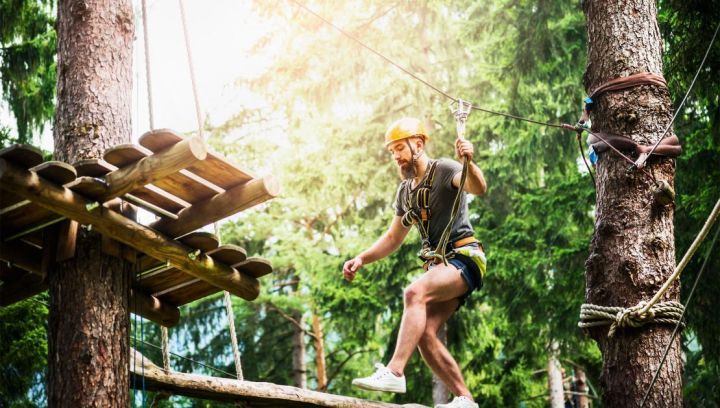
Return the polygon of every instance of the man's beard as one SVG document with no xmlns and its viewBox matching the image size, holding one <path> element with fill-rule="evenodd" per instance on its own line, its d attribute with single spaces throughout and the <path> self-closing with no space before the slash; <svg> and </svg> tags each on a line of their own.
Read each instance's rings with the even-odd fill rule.
<svg viewBox="0 0 720 408">
<path fill-rule="evenodd" d="M 400 174 L 403 179 L 412 179 L 416 177 L 417 175 L 417 171 L 416 166 L 417 162 L 415 160 L 411 160 L 411 161 L 400 166 L 399 170 Z"/>
</svg>

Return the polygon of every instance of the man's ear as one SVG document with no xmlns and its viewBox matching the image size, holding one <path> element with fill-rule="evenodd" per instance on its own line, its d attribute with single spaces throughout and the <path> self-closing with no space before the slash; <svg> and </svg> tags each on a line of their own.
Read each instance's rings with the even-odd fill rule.
<svg viewBox="0 0 720 408">
<path fill-rule="evenodd" d="M 417 158 L 419 158 L 424 152 L 424 141 L 421 137 L 417 137 L 414 142 L 415 146 L 415 150 Z"/>
</svg>

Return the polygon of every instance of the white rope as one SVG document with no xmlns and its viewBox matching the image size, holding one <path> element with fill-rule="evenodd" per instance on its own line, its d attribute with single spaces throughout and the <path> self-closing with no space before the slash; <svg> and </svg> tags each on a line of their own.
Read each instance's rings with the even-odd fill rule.
<svg viewBox="0 0 720 408">
<path fill-rule="evenodd" d="M 232 307 L 232 302 L 229 291 L 224 291 L 224 299 L 227 313 L 230 332 L 232 346 L 236 370 L 238 380 L 244 380 L 242 368 L 239 349 L 237 339 L 234 321 L 234 315 Z"/>
<path fill-rule="evenodd" d="M 161 326 L 162 353 L 163 363 L 163 367 L 166 372 L 170 371 L 169 345 L 168 328 L 164 326 Z"/>
<path fill-rule="evenodd" d="M 181 14 L 181 18 L 185 42 L 186 51 L 187 55 L 191 81 L 194 98 L 196 117 L 198 124 L 198 131 L 201 138 L 203 138 L 203 123 L 202 112 L 199 97 L 197 90 L 194 67 L 193 60 L 189 38 L 188 28 L 187 27 L 185 13 L 183 0 L 178 0 Z"/>
<path fill-rule="evenodd" d="M 154 128 L 154 115 L 152 97 L 152 91 L 150 67 L 149 35 L 147 19 L 147 13 L 146 0 L 142 0 L 142 10 L 143 32 L 144 43 L 145 59 L 146 81 L 147 86 L 148 104 L 150 128 L 152 131 Z"/>
</svg>

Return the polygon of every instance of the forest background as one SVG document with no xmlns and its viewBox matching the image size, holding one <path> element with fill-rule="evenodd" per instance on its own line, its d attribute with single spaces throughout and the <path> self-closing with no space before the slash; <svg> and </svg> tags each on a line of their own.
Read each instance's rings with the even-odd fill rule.
<svg viewBox="0 0 720 408">
<path fill-rule="evenodd" d="M 214 124 L 210 110 L 204 125 L 212 147 L 246 168 L 276 175 L 283 185 L 283 196 L 222 224 L 221 239 L 272 261 L 276 272 L 262 280 L 263 294 L 254 302 L 233 299 L 245 379 L 303 386 L 289 362 L 294 353 L 304 353 L 305 387 L 318 389 L 316 323 L 322 327 L 328 392 L 389 401 L 431 403 L 431 375 L 417 355 L 407 368 L 408 394 L 383 396 L 350 388 L 350 379 L 368 373 L 374 362 L 387 362 L 393 349 L 402 308 L 402 288 L 420 274 L 416 233 L 390 258 L 366 267 L 352 285 L 342 280 L 341 264 L 373 242 L 388 227 L 398 175 L 381 142 L 386 125 L 400 116 L 420 116 L 432 124 L 431 156 L 451 158 L 455 129 L 446 99 L 363 49 L 293 3 L 252 2 L 251 14 L 272 29 L 258 36 L 252 52 L 269 57 L 266 69 L 234 82 L 236 92 L 252 92 L 263 103 L 238 107 L 230 118 Z M 475 112 L 469 118 L 468 134 L 489 184 L 487 196 L 470 200 L 470 218 L 488 253 L 489 267 L 485 285 L 448 324 L 448 344 L 481 406 L 546 406 L 548 357 L 554 352 L 567 372 L 582 366 L 595 394 L 602 360 L 596 346 L 576 326 L 584 293 L 584 268 L 593 227 L 594 189 L 579 154 L 573 133 Z M 586 61 L 585 21 L 578 1 L 557 0 L 356 1 L 337 8 L 336 2 L 317 0 L 307 5 L 387 56 L 442 89 L 487 108 L 554 123 L 575 123 L 585 94 L 581 83 Z M 0 123 L 1 145 L 35 140 L 51 123 L 54 111 L 55 67 L 54 5 L 52 1 L 0 0 L 0 69 L 2 97 L 13 116 Z M 720 193 L 720 82 L 720 48 L 716 44 L 674 128 L 683 143 L 683 155 L 677 159 L 675 232 L 677 257 L 685 252 Z M 689 407 L 720 407 L 720 322 L 715 311 L 720 307 L 719 260 L 706 243 L 682 276 L 683 304 L 704 258 L 710 256 L 705 275 L 688 310 L 683 342 L 686 363 L 684 394 Z M 0 310 L 0 406 L 45 406 L 44 381 L 47 352 L 47 293 Z M 720 17 L 720 1 L 659 0 L 659 26 L 664 40 L 664 71 L 675 106 L 682 100 Z M 222 295 L 182 307 L 183 323 L 170 330 L 172 352 L 223 370 L 223 374 L 180 357 L 171 358 L 172 369 L 230 377 L 235 373 Z M 158 326 L 134 319 L 132 337 L 147 356 L 160 364 Z M 167 406 L 221 406 L 175 396 Z"/>
</svg>

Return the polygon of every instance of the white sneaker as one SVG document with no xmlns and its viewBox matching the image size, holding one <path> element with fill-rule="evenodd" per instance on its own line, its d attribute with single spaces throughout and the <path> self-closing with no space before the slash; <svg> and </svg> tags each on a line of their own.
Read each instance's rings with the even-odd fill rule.
<svg viewBox="0 0 720 408">
<path fill-rule="evenodd" d="M 388 368 L 379 363 L 375 365 L 376 370 L 370 377 L 358 378 L 352 380 L 352 385 L 356 386 L 363 389 L 377 391 L 383 391 L 399 393 L 406 393 L 406 382 L 404 376 L 398 377 Z"/>
<path fill-rule="evenodd" d="M 434 407 L 436 408 L 478 408 L 478 404 L 469 398 L 464 396 L 460 396 L 454 398 L 450 403 L 446 404 L 439 404 Z"/>
</svg>

